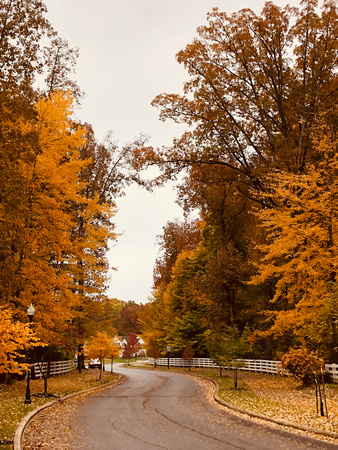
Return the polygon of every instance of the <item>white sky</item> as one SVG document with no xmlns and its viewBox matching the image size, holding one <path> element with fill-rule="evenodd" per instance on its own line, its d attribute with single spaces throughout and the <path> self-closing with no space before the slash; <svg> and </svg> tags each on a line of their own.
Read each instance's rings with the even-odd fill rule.
<svg viewBox="0 0 338 450">
<path fill-rule="evenodd" d="M 77 114 L 80 120 L 92 124 L 97 138 L 101 139 L 110 129 L 121 145 L 132 140 L 142 132 L 150 136 L 149 146 L 171 145 L 172 137 L 179 137 L 184 127 L 170 122 L 161 123 L 158 118 L 158 110 L 149 105 L 155 96 L 163 92 L 181 94 L 183 82 L 188 79 L 186 72 L 175 60 L 175 55 L 196 37 L 196 27 L 206 24 L 206 15 L 215 7 L 230 14 L 243 8 L 251 8 L 259 15 L 264 4 L 263 0 L 212 0 L 44 0 L 48 10 L 48 18 L 61 37 L 68 40 L 71 47 L 79 47 L 80 53 L 75 78 L 86 95 L 82 103 L 82 109 Z M 175 193 L 171 186 L 157 190 L 153 195 L 135 186 L 128 188 L 126 197 L 118 201 L 118 212 L 115 218 L 117 232 L 124 233 L 110 253 L 110 263 L 119 270 L 112 272 L 109 295 L 119 299 L 145 303 L 151 293 L 153 268 L 157 253 L 156 238 L 168 220 L 182 217 L 181 209 L 175 202 Z M 289 2 L 280 0 L 276 4 L 283 6 Z"/>
</svg>

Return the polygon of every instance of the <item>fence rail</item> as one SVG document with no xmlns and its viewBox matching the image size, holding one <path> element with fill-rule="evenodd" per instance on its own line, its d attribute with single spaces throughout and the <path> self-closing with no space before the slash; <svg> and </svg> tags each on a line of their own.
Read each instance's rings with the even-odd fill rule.
<svg viewBox="0 0 338 450">
<path fill-rule="evenodd" d="M 239 370 L 243 370 L 262 373 L 288 375 L 288 372 L 282 368 L 280 361 L 246 359 L 242 361 L 244 366 L 238 367 Z M 189 367 L 189 366 L 197 368 L 218 368 L 221 367 L 209 358 L 194 358 L 189 361 L 181 358 L 169 358 L 169 366 L 174 367 Z M 325 371 L 329 373 L 333 382 L 338 384 L 338 364 L 325 364 Z M 168 366 L 168 358 L 156 358 L 156 364 L 160 366 Z M 149 364 L 154 364 L 154 358 L 149 358 Z"/>
<path fill-rule="evenodd" d="M 75 362 L 72 360 L 66 360 L 64 361 L 54 361 L 50 362 L 50 369 L 49 373 L 51 376 L 65 374 L 71 371 Z M 48 362 L 42 362 L 38 363 L 34 364 L 35 377 L 39 378 L 43 376 L 43 374 L 46 374 L 48 370 Z"/>
<path fill-rule="evenodd" d="M 334 363 L 330 364 L 325 364 L 325 371 L 329 373 L 331 378 L 334 382 L 334 383 L 338 383 L 338 364 L 333 364 Z"/>
</svg>

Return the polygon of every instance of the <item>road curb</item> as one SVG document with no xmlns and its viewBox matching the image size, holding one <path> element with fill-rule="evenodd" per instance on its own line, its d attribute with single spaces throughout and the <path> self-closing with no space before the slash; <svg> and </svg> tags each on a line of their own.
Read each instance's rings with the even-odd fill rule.
<svg viewBox="0 0 338 450">
<path fill-rule="evenodd" d="M 94 391 L 110 387 L 119 383 L 124 379 L 124 375 L 119 375 L 118 379 L 112 382 L 102 385 L 94 387 L 88 390 L 83 390 L 57 399 L 40 406 L 33 410 L 24 417 L 19 424 L 17 428 L 14 436 L 13 445 L 13 450 L 23 450 L 22 440 L 23 438 L 24 432 L 29 423 L 32 419 L 35 416 L 45 409 L 49 408 L 53 406 L 58 403 L 62 403 L 67 400 L 73 397 L 85 394 Z"/>
<path fill-rule="evenodd" d="M 271 417 L 248 411 L 230 404 L 223 400 L 218 396 L 219 387 L 217 382 L 207 377 L 196 375 L 191 374 L 191 375 L 206 379 L 211 382 L 212 382 L 215 387 L 215 391 L 213 395 L 214 400 L 218 403 L 227 408 L 248 416 L 261 419 L 270 422 L 280 425 L 308 432 L 315 434 L 333 438 L 338 439 L 338 433 L 334 432 L 316 429 L 305 425 L 300 425 L 280 419 L 275 419 Z"/>
</svg>

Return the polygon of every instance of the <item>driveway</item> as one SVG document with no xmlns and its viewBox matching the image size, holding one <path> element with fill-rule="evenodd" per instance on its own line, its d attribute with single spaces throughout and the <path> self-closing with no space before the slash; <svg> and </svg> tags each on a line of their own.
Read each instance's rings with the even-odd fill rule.
<svg viewBox="0 0 338 450">
<path fill-rule="evenodd" d="M 121 373 L 127 377 L 125 382 L 112 388 L 101 391 L 97 394 L 89 397 L 74 412 L 73 430 L 78 438 L 72 448 L 91 449 L 148 450 L 163 449 L 181 450 L 245 449 L 272 450 L 286 449 L 290 450 L 307 449 L 338 449 L 337 445 L 300 436 L 296 434 L 265 426 L 238 416 L 230 414 L 206 401 L 202 387 L 191 377 L 171 372 L 152 371 L 114 367 L 114 371 Z"/>
</svg>

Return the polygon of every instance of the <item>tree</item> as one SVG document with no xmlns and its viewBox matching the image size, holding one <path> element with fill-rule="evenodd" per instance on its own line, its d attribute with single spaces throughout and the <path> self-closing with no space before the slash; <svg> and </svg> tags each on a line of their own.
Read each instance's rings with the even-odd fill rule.
<svg viewBox="0 0 338 450">
<path fill-rule="evenodd" d="M 173 222 L 168 222 L 163 228 L 163 234 L 157 236 L 157 241 L 159 245 L 161 254 L 156 259 L 154 271 L 154 287 L 156 288 L 161 284 L 165 285 L 169 283 L 171 278 L 173 268 L 180 253 L 184 250 L 191 250 L 197 247 L 200 240 L 200 231 L 197 226 L 197 222 L 187 222 L 187 221 L 180 223 L 177 220 Z"/>
<path fill-rule="evenodd" d="M 259 214 L 267 231 L 267 241 L 259 245 L 262 255 L 257 265 L 258 273 L 251 281 L 257 284 L 268 281 L 274 280 L 275 290 L 266 314 L 272 321 L 272 325 L 266 333 L 267 337 L 272 336 L 294 335 L 297 339 L 296 343 L 312 349 L 320 349 L 321 353 L 332 360 L 337 360 L 337 328 L 336 323 L 337 305 L 335 292 L 337 279 L 336 263 L 337 233 L 337 186 L 335 180 L 335 175 L 338 165 L 336 152 L 337 140 L 327 125 L 320 125 L 313 129 L 315 149 L 320 161 L 317 166 L 309 165 L 307 172 L 301 175 L 293 175 L 283 172 L 276 172 L 274 179 L 270 181 L 272 195 L 277 206 L 269 210 L 261 210 Z"/>
<path fill-rule="evenodd" d="M 22 142 L 23 150 L 21 158 L 17 160 L 14 179 L 21 179 L 21 188 L 14 192 L 12 184 L 7 187 L 8 196 L 2 198 L 1 205 L 2 220 L 0 224 L 0 232 L 2 239 L 2 254 L 0 266 L 0 289 L 2 301 L 12 306 L 17 317 L 23 317 L 25 310 L 22 305 L 33 303 L 36 308 L 37 323 L 36 330 L 43 335 L 46 342 L 58 341 L 72 315 L 72 309 L 78 298 L 74 294 L 71 270 L 73 262 L 74 250 L 70 237 L 70 231 L 73 225 L 68 209 L 69 202 L 78 198 L 79 181 L 78 176 L 82 164 L 78 158 L 78 151 L 83 142 L 85 132 L 80 128 L 73 130 L 70 119 L 72 100 L 70 95 L 64 95 L 60 93 L 52 94 L 49 100 L 42 99 L 36 104 L 37 120 L 27 122 L 24 118 L 13 125 L 22 137 L 27 136 L 26 143 Z M 4 152 L 10 147 L 10 142 L 2 141 Z M 11 174 L 8 174 L 7 183 L 11 180 Z"/>
<path fill-rule="evenodd" d="M 159 346 L 155 339 L 151 338 L 146 342 L 146 347 L 147 355 L 150 357 L 154 358 L 154 365 L 155 369 L 156 367 L 157 362 L 156 361 L 161 355 L 160 351 Z"/>
<path fill-rule="evenodd" d="M 109 357 L 112 358 L 112 366 L 113 364 L 113 357 L 118 355 L 119 349 L 117 344 L 113 338 L 109 336 L 106 332 L 97 332 L 85 346 L 85 353 L 89 359 L 97 359 L 101 362 L 100 369 L 100 380 L 102 376 L 102 367 L 104 359 Z"/>
<path fill-rule="evenodd" d="M 13 313 L 11 310 L 1 307 L 0 322 L 0 332 L 1 336 L 0 349 L 0 373 L 16 373 L 21 374 L 28 369 L 29 365 L 23 362 L 18 363 L 23 356 L 23 352 L 42 344 L 34 332 L 32 332 L 29 323 L 21 323 L 13 320 Z"/>
<path fill-rule="evenodd" d="M 84 143 L 84 131 L 82 127 L 74 125 L 70 118 L 72 98 L 80 94 L 75 83 L 68 79 L 74 68 L 78 52 L 69 48 L 67 42 L 61 39 L 45 17 L 47 9 L 40 0 L 3 0 L 0 5 L 0 73 L 0 132 L 1 136 L 0 145 L 0 217 L 4 218 L 0 225 L 1 244 L 0 253 L 0 290 L 4 304 L 12 306 L 15 316 L 19 318 L 24 314 L 25 305 L 32 301 L 37 307 L 38 324 L 47 340 L 66 343 L 65 332 L 74 313 L 70 310 L 78 299 L 72 283 L 71 269 L 74 253 L 69 239 L 71 223 L 69 204 L 74 201 L 81 183 L 78 175 L 87 163 L 80 163 L 78 151 Z M 44 298 L 44 303 L 37 298 L 37 292 Z M 45 77 L 46 87 L 42 87 L 42 78 Z"/>
<path fill-rule="evenodd" d="M 310 352 L 303 348 L 299 348 L 297 349 L 293 348 L 288 351 L 283 357 L 281 361 L 283 369 L 285 369 L 294 376 L 296 380 L 301 382 L 302 386 L 308 386 L 314 383 L 319 374 L 324 366 L 324 360 L 318 357 L 314 352 Z"/>
<path fill-rule="evenodd" d="M 137 337 L 135 333 L 130 333 L 127 343 L 124 344 L 123 353 L 123 358 L 129 360 L 137 356 L 140 346 L 139 338 Z"/>
<path fill-rule="evenodd" d="M 234 373 L 234 388 L 237 389 L 238 385 L 238 368 L 243 367 L 244 363 L 240 358 L 243 358 L 249 349 L 246 333 L 245 331 L 241 336 L 236 326 L 224 327 L 212 330 L 208 330 L 206 333 L 206 340 L 210 352 L 210 356 L 220 367 L 220 373 L 222 376 L 222 368 L 225 366 L 232 369 Z"/>
<path fill-rule="evenodd" d="M 12 115 L 23 114 L 28 118 L 34 118 L 34 104 L 41 95 L 47 95 L 61 89 L 65 92 L 71 88 L 74 96 L 79 96 L 79 90 L 75 82 L 68 79 L 69 74 L 73 72 L 77 56 L 77 51 L 69 48 L 67 42 L 58 37 L 57 33 L 46 18 L 47 8 L 41 0 L 2 0 L 0 4 L 0 96 L 1 102 L 0 127 L 3 118 L 8 114 L 8 107 Z M 39 83 L 40 89 L 36 88 Z"/>
<path fill-rule="evenodd" d="M 148 302 L 141 311 L 140 318 L 140 322 L 142 329 L 142 335 L 144 338 L 147 346 L 149 342 L 154 342 L 158 347 L 160 354 L 165 354 L 166 346 L 166 332 L 165 330 L 166 324 L 172 320 L 172 314 L 168 304 L 161 294 L 155 292 L 153 300 Z"/>
<path fill-rule="evenodd" d="M 143 307 L 143 305 L 138 304 L 133 301 L 129 301 L 127 302 L 121 302 L 121 308 L 118 316 L 114 321 L 114 325 L 119 335 L 123 335 L 125 336 L 131 333 L 140 334 L 141 330 L 141 326 L 139 322 L 139 317 Z"/>
<path fill-rule="evenodd" d="M 120 344 L 117 337 L 116 336 L 113 340 L 110 350 L 110 352 L 109 356 L 111 359 L 111 373 L 113 373 L 113 365 L 114 359 L 119 357 L 121 349 Z"/>
<path fill-rule="evenodd" d="M 306 164 L 314 159 L 310 134 L 311 127 L 322 112 L 335 111 L 337 99 L 336 89 L 337 23 L 337 11 L 334 1 L 324 2 L 319 15 L 316 11 L 317 1 L 309 0 L 302 4 L 302 9 L 286 7 L 282 9 L 270 2 L 265 3 L 261 16 L 246 8 L 229 16 L 215 8 L 208 16 L 208 25 L 198 28 L 199 37 L 177 54 L 177 61 L 184 65 L 191 78 L 184 84 L 184 96 L 173 94 L 160 94 L 152 103 L 161 109 L 160 118 L 182 122 L 192 127 L 192 131 L 188 131 L 169 148 L 160 150 L 146 149 L 143 154 L 138 154 L 141 163 L 159 164 L 164 170 L 162 179 L 170 178 L 182 170 L 188 170 L 188 174 L 197 166 L 213 167 L 217 166 L 229 168 L 228 178 L 240 191 L 245 190 L 246 194 L 261 202 L 260 193 L 266 190 L 265 175 L 271 168 L 296 173 L 304 171 Z"/>
<path fill-rule="evenodd" d="M 36 331 L 44 340 L 72 348 L 75 344 L 82 346 L 84 341 L 107 323 L 109 301 L 106 296 L 109 266 L 107 259 L 108 244 L 116 239 L 113 221 L 116 197 L 124 194 L 124 187 L 134 181 L 146 185 L 133 166 L 133 145 L 118 148 L 110 132 L 102 143 L 97 142 L 91 126 L 78 124 L 73 119 L 73 104 L 80 99 L 81 91 L 71 78 L 78 54 L 77 49 L 71 49 L 66 41 L 60 38 L 46 18 L 47 9 L 40 0 L 2 0 L 0 4 L 0 240 L 0 285 L 1 303 L 12 308 L 15 319 L 22 319 L 25 309 L 31 301 L 36 306 L 37 322 Z M 78 354 L 83 355 L 81 347 Z"/>
<path fill-rule="evenodd" d="M 198 29 L 199 36 L 177 55 L 178 62 L 184 65 L 190 77 L 184 86 L 184 95 L 160 94 L 152 103 L 160 109 L 160 119 L 186 123 L 190 128 L 169 147 L 160 149 L 151 148 L 135 149 L 135 159 L 139 168 L 157 164 L 163 172 L 154 182 L 163 183 L 181 173 L 185 175 L 179 187 L 178 200 L 186 213 L 198 210 L 200 214 L 201 241 L 196 249 L 183 248 L 171 261 L 159 260 L 154 296 L 145 332 L 156 338 L 162 351 L 166 341 L 181 347 L 185 329 L 214 333 L 223 326 L 236 327 L 240 336 L 248 324 L 252 330 L 250 343 L 273 357 L 279 357 L 291 346 L 300 345 L 320 349 L 321 354 L 331 359 L 336 358 L 337 338 L 337 295 L 335 250 L 336 210 L 335 163 L 337 118 L 337 8 L 333 1 L 324 2 L 319 9 L 315 0 L 306 0 L 298 8 L 280 8 L 271 2 L 266 3 L 260 16 L 247 8 L 229 16 L 215 8 L 208 16 L 208 24 Z M 318 131 L 323 123 L 329 132 Z M 156 324 L 156 312 L 161 326 Z"/>
<path fill-rule="evenodd" d="M 75 329 L 73 335 L 79 350 L 79 354 L 83 355 L 81 348 L 85 339 L 94 333 L 97 328 L 97 320 L 98 302 L 107 301 L 105 294 L 108 283 L 110 269 L 107 257 L 109 246 L 118 237 L 114 232 L 115 203 L 117 198 L 124 195 L 124 188 L 132 182 L 142 183 L 132 165 L 131 156 L 131 148 L 127 147 L 119 148 L 113 138 L 112 133 L 108 133 L 103 142 L 97 142 L 91 125 L 85 124 L 86 134 L 86 143 L 80 150 L 80 159 L 86 162 L 79 175 L 83 184 L 82 196 L 84 200 L 72 203 L 74 225 L 72 236 L 74 242 L 82 241 L 82 246 L 78 248 L 77 265 L 76 275 L 79 292 L 82 296 L 77 318 L 73 323 Z M 136 315 L 138 304 L 131 313 L 135 322 L 131 329 L 123 330 L 123 325 L 119 327 L 119 319 L 114 317 L 113 326 L 118 328 L 118 334 L 126 334 L 132 331 L 138 332 Z M 77 362 L 84 367 L 84 359 L 81 355 Z M 119 316 L 125 314 L 123 308 Z M 86 244 L 91 241 L 90 247 Z"/>
<path fill-rule="evenodd" d="M 182 357 L 184 360 L 188 360 L 189 372 L 191 369 L 191 362 L 193 359 L 195 355 L 195 353 L 192 346 L 190 342 L 187 342 Z"/>
<path fill-rule="evenodd" d="M 32 89 L 34 78 L 38 72 L 42 70 L 41 51 L 38 42 L 45 36 L 52 33 L 52 28 L 45 17 L 46 9 L 45 5 L 39 0 L 26 1 L 17 1 L 3 0 L 0 6 L 0 24 L 1 36 L 0 51 L 1 69 L 0 76 L 2 91 L 15 89 Z"/>
</svg>

